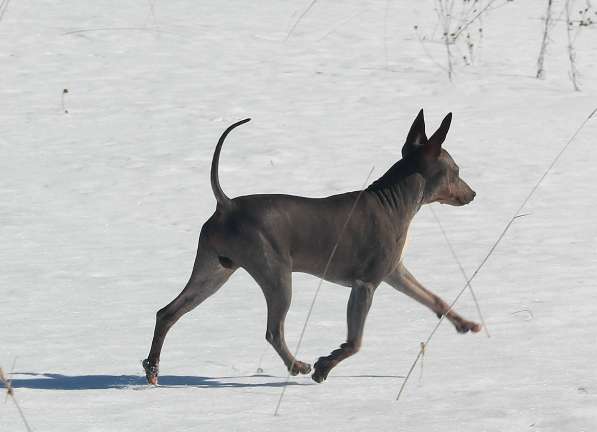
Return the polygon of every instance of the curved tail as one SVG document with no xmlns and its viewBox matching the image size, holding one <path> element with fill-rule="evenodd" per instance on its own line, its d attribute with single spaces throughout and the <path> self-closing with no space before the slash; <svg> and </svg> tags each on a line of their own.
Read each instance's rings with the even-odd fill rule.
<svg viewBox="0 0 597 432">
<path fill-rule="evenodd" d="M 218 169 L 219 163 L 219 158 L 222 146 L 226 137 L 234 128 L 251 120 L 249 117 L 233 124 L 226 129 L 221 136 L 216 146 L 212 160 L 211 171 L 211 184 L 214 195 L 219 205 L 226 207 L 230 207 L 232 201 L 223 191 L 219 183 Z"/>
</svg>

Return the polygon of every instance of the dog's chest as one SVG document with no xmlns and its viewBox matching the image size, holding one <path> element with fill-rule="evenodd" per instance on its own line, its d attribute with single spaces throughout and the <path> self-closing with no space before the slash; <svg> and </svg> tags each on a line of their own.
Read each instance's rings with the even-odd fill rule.
<svg viewBox="0 0 597 432">
<path fill-rule="evenodd" d="M 408 231 L 407 231 L 404 236 L 404 240 L 399 255 L 398 262 L 400 262 L 402 261 L 408 245 L 409 239 Z"/>
</svg>

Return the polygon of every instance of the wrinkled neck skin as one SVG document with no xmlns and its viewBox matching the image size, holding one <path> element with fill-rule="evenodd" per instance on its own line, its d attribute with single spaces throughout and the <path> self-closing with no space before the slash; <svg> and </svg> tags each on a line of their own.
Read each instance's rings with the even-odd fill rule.
<svg viewBox="0 0 597 432">
<path fill-rule="evenodd" d="M 420 208 L 425 202 L 425 193 L 426 181 L 418 168 L 415 160 L 407 158 L 399 161 L 395 164 L 380 178 L 371 184 L 365 191 L 375 196 L 383 208 L 391 214 L 398 216 L 403 220 L 410 222 Z"/>
</svg>

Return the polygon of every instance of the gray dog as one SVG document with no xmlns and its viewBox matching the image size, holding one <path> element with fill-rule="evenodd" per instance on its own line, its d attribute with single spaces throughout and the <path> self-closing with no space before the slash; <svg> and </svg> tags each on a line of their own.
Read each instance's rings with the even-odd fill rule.
<svg viewBox="0 0 597 432">
<path fill-rule="evenodd" d="M 476 194 L 459 176 L 459 169 L 449 154 L 442 147 L 451 122 L 451 113 L 446 116 L 437 131 L 428 139 L 425 132 L 424 116 L 421 110 L 412 125 L 402 150 L 402 158 L 381 177 L 363 191 L 341 237 L 341 231 L 360 191 L 350 192 L 323 198 L 316 198 L 271 194 L 243 196 L 231 199 L 221 190 L 218 177 L 219 156 L 225 138 L 232 129 L 250 120 L 245 119 L 229 127 L 222 135 L 216 147 L 211 168 L 211 184 L 217 203 L 216 211 L 202 227 L 193 271 L 185 288 L 172 302 L 157 312 L 156 325 L 149 356 L 143 363 L 148 383 L 157 384 L 159 359 L 165 336 L 175 322 L 216 292 L 238 268 L 244 268 L 263 289 L 268 309 L 266 338 L 282 359 L 291 374 L 309 374 L 312 365 L 295 359 L 285 343 L 284 321 L 291 302 L 291 272 L 308 273 L 351 288 L 347 309 L 347 339 L 340 347 L 314 364 L 313 381 L 322 382 L 335 365 L 360 350 L 364 325 L 376 288 L 383 281 L 428 307 L 439 317 L 445 314 L 459 333 L 479 332 L 481 325 L 464 319 L 449 308 L 445 301 L 421 285 L 404 266 L 401 259 L 410 222 L 422 205 L 437 202 L 458 206 L 469 204 Z M 327 273 L 322 274 L 336 243 L 337 248 Z"/>
</svg>

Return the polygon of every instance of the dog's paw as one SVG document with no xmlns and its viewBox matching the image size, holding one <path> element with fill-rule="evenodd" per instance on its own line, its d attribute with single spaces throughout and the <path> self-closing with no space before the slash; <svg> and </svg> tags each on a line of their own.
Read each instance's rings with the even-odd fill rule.
<svg viewBox="0 0 597 432">
<path fill-rule="evenodd" d="M 144 369 L 148 383 L 152 385 L 157 385 L 158 383 L 158 376 L 159 370 L 158 365 L 154 364 L 154 365 L 150 364 L 148 359 L 146 359 L 142 361 L 142 365 Z"/>
<path fill-rule="evenodd" d="M 320 383 L 326 380 L 329 373 L 333 366 L 331 361 L 326 357 L 320 357 L 314 365 L 314 373 L 312 374 L 312 378 L 315 382 Z"/>
<path fill-rule="evenodd" d="M 481 325 L 477 323 L 470 321 L 465 320 L 461 320 L 461 321 L 454 323 L 456 329 L 458 333 L 462 333 L 462 334 L 466 333 L 470 331 L 474 333 L 478 333 L 481 329 Z"/>
<path fill-rule="evenodd" d="M 294 362 L 294 363 L 291 370 L 289 371 L 292 376 L 295 376 L 299 374 L 307 374 L 311 372 L 311 365 L 298 360 Z"/>
</svg>

